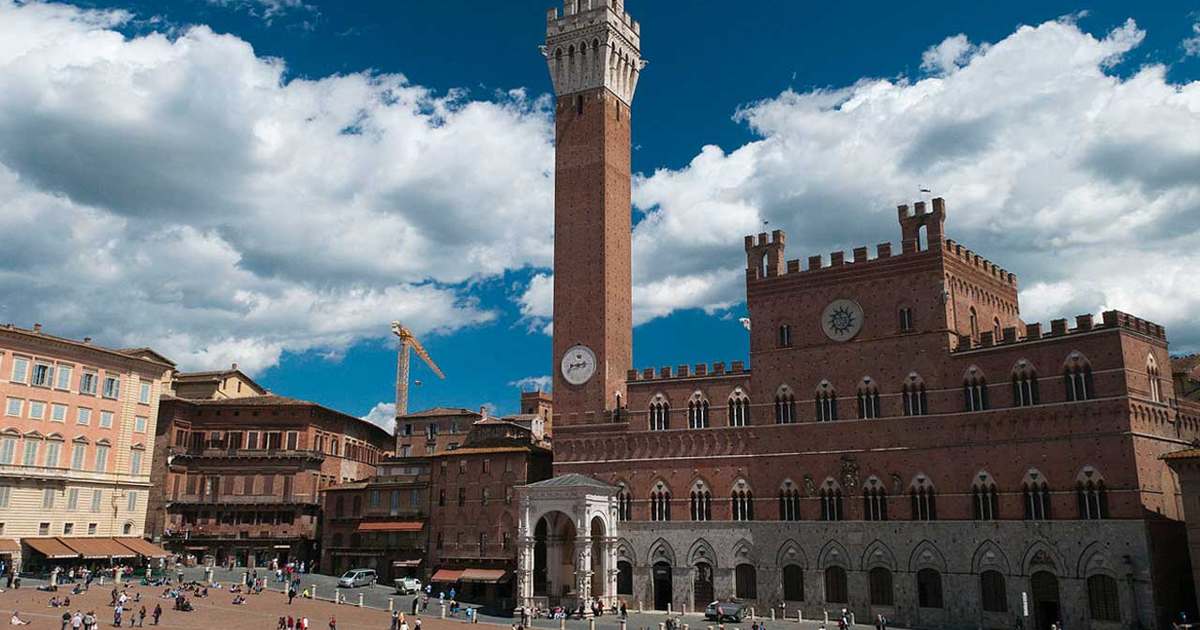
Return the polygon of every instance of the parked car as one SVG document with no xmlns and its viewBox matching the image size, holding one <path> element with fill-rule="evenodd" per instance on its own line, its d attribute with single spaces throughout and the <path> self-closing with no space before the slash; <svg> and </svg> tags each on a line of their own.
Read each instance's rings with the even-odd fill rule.
<svg viewBox="0 0 1200 630">
<path fill-rule="evenodd" d="M 728 620 L 739 624 L 743 620 L 745 606 L 741 603 L 735 602 L 723 602 L 718 600 L 711 603 L 706 607 L 705 614 L 705 619 L 719 622 L 724 620 Z"/>
<path fill-rule="evenodd" d="M 422 584 L 419 579 L 408 577 L 394 579 L 395 588 L 397 593 L 403 595 L 419 593 L 422 588 Z"/>
<path fill-rule="evenodd" d="M 338 580 L 338 586 L 342 588 L 352 588 L 371 585 L 375 584 L 377 579 L 376 571 L 372 569 L 352 569 L 345 572 Z"/>
</svg>

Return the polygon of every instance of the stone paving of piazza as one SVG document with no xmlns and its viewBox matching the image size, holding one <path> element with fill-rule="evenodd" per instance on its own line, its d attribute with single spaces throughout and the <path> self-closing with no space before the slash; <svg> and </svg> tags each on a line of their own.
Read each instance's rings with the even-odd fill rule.
<svg viewBox="0 0 1200 630">
<path fill-rule="evenodd" d="M 132 604 L 133 612 L 143 605 L 147 608 L 146 627 L 152 627 L 150 613 L 156 604 L 162 604 L 163 612 L 159 625 L 164 628 L 197 628 L 226 630 L 277 629 L 279 616 L 309 617 L 309 630 L 327 630 L 331 616 L 335 618 L 339 630 L 388 630 L 390 626 L 389 602 L 404 612 L 411 611 L 413 596 L 396 595 L 393 589 L 379 585 L 353 589 L 340 589 L 346 604 L 335 604 L 328 599 L 336 590 L 336 576 L 309 574 L 303 576 L 301 589 L 316 585 L 318 600 L 298 598 L 289 606 L 279 583 L 269 582 L 266 592 L 247 596 L 246 604 L 232 605 L 234 595 L 225 590 L 210 589 L 208 598 L 189 598 L 196 609 L 187 613 L 172 610 L 173 600 L 159 598 L 165 588 L 135 585 L 127 586 L 127 594 L 141 593 L 141 602 Z M 34 629 L 61 628 L 61 615 L 67 611 L 95 612 L 100 628 L 113 628 L 113 609 L 111 605 L 112 582 L 107 579 L 103 585 L 96 582 L 89 591 L 77 596 L 71 595 L 71 608 L 51 608 L 47 603 L 51 596 L 69 594 L 70 587 L 61 587 L 57 593 L 38 591 L 36 587 L 45 582 L 25 579 L 20 589 L 0 591 L 0 625 L 6 625 L 14 610 Z M 420 615 L 423 630 L 452 630 L 466 623 L 462 613 L 440 620 L 435 603 L 431 601 L 429 613 Z M 656 630 L 668 618 L 662 613 L 638 613 L 631 610 L 625 625 L 627 630 Z M 760 622 L 769 630 L 814 630 L 822 627 L 820 622 L 773 621 L 768 619 Z M 680 623 L 699 630 L 717 627 L 695 614 L 676 616 Z M 232 572 L 216 569 L 212 578 L 225 587 L 240 580 L 242 568 Z M 482 625 L 511 627 L 515 619 L 481 614 L 478 623 Z M 595 628 L 599 630 L 621 630 L 620 620 L 613 616 L 595 618 Z M 590 621 L 570 620 L 561 623 L 569 630 L 591 630 Z M 533 627 L 551 630 L 561 627 L 558 620 L 540 619 L 533 622 Z M 185 569 L 185 581 L 201 580 L 204 572 L 199 568 Z M 725 624 L 722 630 L 749 630 L 751 621 L 740 624 Z M 363 607 L 357 607 L 359 593 L 363 595 Z M 406 615 L 411 627 L 412 615 Z M 127 615 L 124 627 L 129 627 Z M 837 627 L 832 621 L 828 627 Z"/>
</svg>

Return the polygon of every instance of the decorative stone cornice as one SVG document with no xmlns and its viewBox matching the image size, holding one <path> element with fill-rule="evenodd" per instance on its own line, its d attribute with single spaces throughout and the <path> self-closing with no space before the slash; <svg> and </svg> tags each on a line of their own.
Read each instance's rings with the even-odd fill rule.
<svg viewBox="0 0 1200 630">
<path fill-rule="evenodd" d="M 640 57 L 640 25 L 623 10 L 622 0 L 565 0 L 562 14 L 556 9 L 548 10 L 546 44 L 540 48 L 547 60 L 556 95 L 560 97 L 604 86 L 627 105 L 631 104 L 641 70 L 648 63 Z"/>
</svg>

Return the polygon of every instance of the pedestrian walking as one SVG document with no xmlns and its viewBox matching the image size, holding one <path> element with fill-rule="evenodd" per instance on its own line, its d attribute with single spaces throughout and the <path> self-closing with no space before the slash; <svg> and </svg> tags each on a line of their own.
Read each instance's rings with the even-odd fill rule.
<svg viewBox="0 0 1200 630">
<path fill-rule="evenodd" d="M 155 608 L 152 614 L 153 621 L 153 625 L 158 625 L 162 612 L 161 604 L 156 604 Z"/>
<path fill-rule="evenodd" d="M 420 600 L 420 596 L 414 596 L 413 599 L 411 609 L 412 614 L 415 615 L 418 613 Z"/>
<path fill-rule="evenodd" d="M 399 611 L 397 610 L 392 612 L 390 630 L 399 630 Z"/>
<path fill-rule="evenodd" d="M 329 625 L 329 630 L 336 630 L 336 620 L 334 616 L 331 616 L 329 622 L 328 627 Z"/>
<path fill-rule="evenodd" d="M 291 605 L 295 596 L 296 596 L 296 592 L 293 588 L 289 588 L 287 592 L 288 604 Z"/>
</svg>

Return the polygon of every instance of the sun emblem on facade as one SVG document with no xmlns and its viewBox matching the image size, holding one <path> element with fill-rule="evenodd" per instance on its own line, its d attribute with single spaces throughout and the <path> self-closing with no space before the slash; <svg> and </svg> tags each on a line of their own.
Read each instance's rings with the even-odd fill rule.
<svg viewBox="0 0 1200 630">
<path fill-rule="evenodd" d="M 821 317 L 821 326 L 826 335 L 834 341 L 846 341 L 854 337 L 861 329 L 864 322 L 863 310 L 855 301 L 847 299 L 838 299 L 826 306 Z"/>
</svg>

